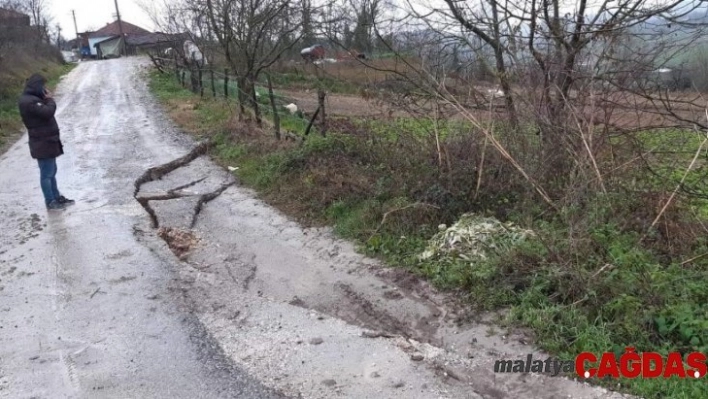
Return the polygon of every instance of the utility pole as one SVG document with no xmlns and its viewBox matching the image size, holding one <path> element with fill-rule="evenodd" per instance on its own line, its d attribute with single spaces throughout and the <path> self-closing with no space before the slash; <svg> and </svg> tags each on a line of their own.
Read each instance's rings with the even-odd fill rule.
<svg viewBox="0 0 708 399">
<path fill-rule="evenodd" d="M 60 25 L 58 23 L 56 27 L 57 29 L 57 49 L 58 47 L 61 51 L 62 50 L 61 41 L 61 35 L 62 29 Z"/>
<path fill-rule="evenodd" d="M 116 14 L 119 27 L 120 36 L 123 41 L 125 40 L 122 23 L 118 5 L 118 0 L 114 0 L 116 10 Z M 125 45 L 121 48 L 121 55 L 124 55 Z"/>
<path fill-rule="evenodd" d="M 75 28 L 76 38 L 79 39 L 78 27 L 77 24 L 76 19 L 75 10 L 72 10 L 73 19 Z"/>
</svg>

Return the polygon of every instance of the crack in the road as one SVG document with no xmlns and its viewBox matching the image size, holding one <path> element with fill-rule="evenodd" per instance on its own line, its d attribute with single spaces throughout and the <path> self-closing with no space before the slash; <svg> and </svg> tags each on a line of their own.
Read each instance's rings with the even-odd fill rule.
<svg viewBox="0 0 708 399">
<path fill-rule="evenodd" d="M 249 290 L 251 282 L 255 279 L 257 272 L 257 265 L 253 264 L 249 270 L 249 273 L 244 280 L 243 285 L 244 290 L 247 291 Z"/>
<path fill-rule="evenodd" d="M 148 214 L 151 220 L 153 228 L 159 228 L 159 221 L 157 215 L 154 210 L 149 203 L 151 201 L 163 201 L 187 197 L 192 197 L 196 195 L 192 194 L 186 194 L 170 191 L 165 194 L 158 195 L 145 197 L 136 197 L 136 199 Z"/>
<path fill-rule="evenodd" d="M 227 183 L 222 184 L 220 188 L 210 193 L 205 194 L 200 196 L 199 200 L 195 206 L 191 223 L 189 228 L 193 228 L 196 225 L 197 219 L 204 205 L 209 202 L 215 199 L 227 189 L 236 183 L 232 181 Z"/>
<path fill-rule="evenodd" d="M 170 190 L 165 193 L 161 194 L 146 196 L 139 196 L 140 188 L 145 184 L 160 179 L 169 173 L 179 168 L 187 165 L 201 156 L 206 154 L 212 146 L 210 140 L 199 144 L 187 154 L 165 164 L 150 168 L 143 173 L 135 182 L 134 197 L 148 214 L 152 223 L 152 227 L 156 229 L 160 227 L 159 221 L 156 212 L 150 205 L 150 201 L 164 201 L 182 198 L 199 196 L 199 198 L 194 208 L 190 228 L 191 230 L 196 225 L 198 217 L 204 205 L 216 198 L 236 182 L 233 181 L 222 184 L 219 188 L 212 192 L 201 195 L 181 192 L 179 191 L 193 186 L 205 180 L 206 177 L 193 181 Z"/>
<path fill-rule="evenodd" d="M 212 144 L 210 141 L 206 141 L 199 144 L 187 154 L 170 162 L 154 167 L 147 169 L 134 183 L 135 187 L 134 196 L 136 199 L 141 186 L 146 183 L 160 179 L 167 174 L 181 167 L 185 166 L 199 157 L 207 153 L 207 151 L 211 148 Z"/>
<path fill-rule="evenodd" d="M 170 192 L 176 192 L 184 189 L 189 188 L 207 179 L 206 175 L 205 177 L 201 178 L 186 184 L 177 187 L 170 190 Z"/>
</svg>

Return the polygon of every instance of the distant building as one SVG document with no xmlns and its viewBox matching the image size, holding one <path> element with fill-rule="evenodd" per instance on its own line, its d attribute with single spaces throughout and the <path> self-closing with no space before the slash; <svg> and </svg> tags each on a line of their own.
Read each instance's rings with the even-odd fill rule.
<svg viewBox="0 0 708 399">
<path fill-rule="evenodd" d="M 125 21 L 121 21 L 121 25 L 115 21 L 96 31 L 80 33 L 79 38 L 73 43 L 72 48 L 81 48 L 82 58 L 96 58 L 100 59 L 116 57 L 123 54 L 134 55 L 148 51 L 163 51 L 168 48 L 175 47 L 181 47 L 181 43 L 187 39 L 189 35 L 179 34 L 175 35 L 158 32 L 154 33 Z M 121 27 L 123 35 L 121 38 Z"/>
<path fill-rule="evenodd" d="M 189 34 L 169 34 L 158 32 L 141 35 L 133 35 L 126 37 L 126 44 L 127 54 L 134 55 L 147 52 L 161 53 L 170 48 L 180 48 L 185 41 L 189 39 Z"/>
<path fill-rule="evenodd" d="M 30 16 L 20 12 L 6 8 L 0 8 L 0 34 L 4 42 L 13 45 L 19 45 L 31 41 L 35 41 L 39 39 L 47 40 L 45 33 L 46 33 L 42 26 L 31 26 L 31 20 Z"/>
<path fill-rule="evenodd" d="M 93 33 L 93 37 L 103 37 L 120 36 L 122 27 L 122 33 L 126 36 L 137 36 L 141 35 L 150 34 L 151 32 L 135 25 L 130 23 L 122 20 L 120 26 L 118 21 L 113 22 L 108 24 L 102 28 L 94 32 Z"/>
<path fill-rule="evenodd" d="M 93 49 L 95 49 L 98 59 L 102 59 L 117 58 L 121 56 L 125 47 L 125 38 L 118 35 L 101 40 L 92 42 L 93 38 L 89 40 Z"/>
<path fill-rule="evenodd" d="M 126 21 L 115 21 L 108 24 L 102 28 L 88 35 L 88 46 L 93 57 L 102 58 L 106 55 L 120 55 L 125 46 L 125 41 L 129 38 L 137 36 L 148 35 L 152 33 Z M 121 39 L 121 32 L 123 36 Z"/>
<path fill-rule="evenodd" d="M 66 42 L 66 47 L 71 50 L 77 50 L 81 48 L 81 44 L 82 42 L 81 38 L 75 38 L 77 39 L 73 39 Z"/>
<path fill-rule="evenodd" d="M 79 33 L 79 37 L 76 40 L 76 48 L 80 50 L 80 54 L 82 59 L 91 58 L 92 54 L 91 48 L 89 44 L 89 39 L 93 32 L 89 31 L 87 32 Z"/>
<path fill-rule="evenodd" d="M 5 27 L 29 27 L 31 23 L 30 16 L 17 11 L 12 10 L 4 8 L 0 8 L 0 26 Z"/>
</svg>

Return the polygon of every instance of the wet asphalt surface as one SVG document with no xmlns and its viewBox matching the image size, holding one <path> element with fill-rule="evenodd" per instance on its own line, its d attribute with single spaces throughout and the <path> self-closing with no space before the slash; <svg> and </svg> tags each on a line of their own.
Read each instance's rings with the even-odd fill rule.
<svg viewBox="0 0 708 399">
<path fill-rule="evenodd" d="M 145 61 L 133 60 L 83 63 L 62 81 L 56 93 L 59 122 L 66 154 L 58 159 L 58 183 L 63 195 L 77 200 L 77 204 L 62 212 L 49 212 L 44 208 L 36 162 L 29 155 L 26 136 L 0 158 L 0 305 L 0 398 L 281 398 L 231 362 L 198 321 L 180 305 L 170 287 L 173 264 L 138 242 L 139 233 L 146 225 L 144 212 L 133 198 L 133 180 L 147 168 L 183 156 L 185 144 L 152 101 L 145 82 L 137 77 Z"/>
</svg>

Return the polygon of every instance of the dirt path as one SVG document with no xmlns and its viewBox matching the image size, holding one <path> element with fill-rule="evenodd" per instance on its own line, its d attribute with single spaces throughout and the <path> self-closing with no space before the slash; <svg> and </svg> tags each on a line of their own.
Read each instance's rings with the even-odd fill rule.
<svg viewBox="0 0 708 399">
<path fill-rule="evenodd" d="M 416 279 L 356 254 L 351 244 L 335 239 L 329 230 L 303 229 L 257 199 L 251 191 L 230 183 L 234 177 L 202 156 L 153 182 L 142 185 L 138 195 L 153 196 L 179 191 L 180 198 L 150 202 L 162 230 L 154 230 L 149 216 L 133 197 L 134 181 L 147 169 L 182 157 L 195 145 L 166 121 L 148 93 L 139 72 L 146 63 L 134 58 L 82 64 L 59 86 L 59 123 L 64 127 L 67 156 L 60 158 L 59 185 L 80 203 L 64 213 L 48 215 L 44 212 L 34 164 L 27 153 L 25 140 L 0 159 L 0 201 L 7 205 L 0 212 L 0 270 L 2 303 L 0 338 L 0 397 L 266 398 L 284 396 L 308 398 L 613 398 L 621 396 L 566 379 L 534 375 L 493 374 L 494 360 L 523 358 L 534 350 L 513 338 L 490 334 L 487 324 L 457 324 L 461 312 L 445 297 Z M 228 187 L 200 208 L 199 216 L 194 218 L 196 202 L 206 193 L 217 192 L 222 187 Z M 172 243 L 173 253 L 160 236 Z"/>
<path fill-rule="evenodd" d="M 389 108 L 380 104 L 373 100 L 369 101 L 358 95 L 353 95 L 330 93 L 326 98 L 325 106 L 328 114 L 339 116 L 358 117 L 374 116 L 384 118 L 395 113 L 389 114 Z M 318 106 L 317 92 L 313 90 L 308 92 L 297 90 L 279 89 L 277 93 L 293 101 L 300 109 L 309 114 L 314 113 Z M 404 112 L 399 112 L 394 115 L 406 116 Z"/>
<path fill-rule="evenodd" d="M 693 125 L 684 121 L 696 121 L 705 123 L 705 109 L 695 105 L 700 103 L 692 94 L 676 94 L 669 97 L 684 102 L 675 104 L 672 108 L 673 112 L 686 120 L 678 121 L 663 108 L 660 101 L 654 104 L 637 96 L 621 93 L 616 95 L 608 96 L 606 108 L 599 106 L 595 109 L 587 104 L 584 119 L 601 126 L 608 122 L 611 128 L 621 131 L 635 131 L 660 127 L 674 127 L 681 126 L 686 129 L 692 129 Z M 397 108 L 384 101 L 379 101 L 374 97 L 367 99 L 360 95 L 328 93 L 326 100 L 327 115 L 351 118 L 373 118 L 385 120 L 401 117 L 410 118 L 412 114 L 403 109 Z M 318 108 L 317 93 L 313 91 L 279 89 L 278 93 L 292 101 L 302 110 L 310 116 Z M 493 120 L 502 120 L 507 118 L 498 98 L 497 107 L 491 110 L 480 104 L 481 109 L 470 108 L 471 115 L 480 123 L 487 123 Z M 444 107 L 447 119 L 452 120 L 467 121 L 467 117 L 448 106 Z M 415 108 L 420 115 L 432 115 L 432 111 L 427 112 L 419 108 Z M 685 104 L 692 101 L 693 105 Z M 488 89 L 482 88 L 482 92 Z"/>
</svg>

